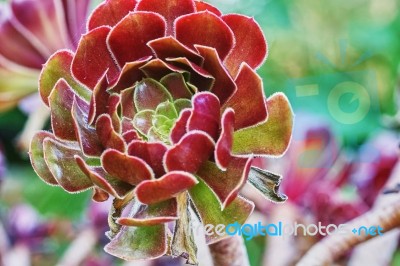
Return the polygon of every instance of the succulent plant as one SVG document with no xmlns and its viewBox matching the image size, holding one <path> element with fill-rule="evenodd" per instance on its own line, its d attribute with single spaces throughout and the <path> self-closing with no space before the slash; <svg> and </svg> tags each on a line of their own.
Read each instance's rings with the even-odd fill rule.
<svg viewBox="0 0 400 266">
<path fill-rule="evenodd" d="M 203 224 L 215 224 L 244 223 L 254 208 L 253 203 L 240 196 L 239 192 L 248 179 L 253 156 L 278 156 L 285 152 L 291 137 L 293 115 L 287 98 L 281 92 L 265 98 L 262 82 L 255 69 L 262 64 L 267 54 L 267 45 L 260 27 L 252 18 L 236 14 L 222 15 L 218 9 L 204 2 L 189 0 L 154 1 L 108 0 L 99 5 L 92 13 L 87 24 L 88 31 L 80 40 L 76 51 L 61 50 L 52 55 L 42 69 L 39 84 L 39 91 L 43 101 L 50 108 L 52 132 L 39 131 L 31 141 L 30 158 L 35 171 L 48 184 L 58 186 L 71 193 L 94 189 L 94 200 L 102 201 L 111 196 L 115 198 L 109 219 L 111 230 L 108 235 L 112 241 L 104 248 L 110 254 L 128 260 L 149 259 L 167 255 L 187 257 L 189 263 L 196 263 L 196 249 L 191 228 L 192 209 Z M 252 183 L 265 193 L 263 174 L 252 174 Z M 214 243 L 227 236 L 215 234 L 206 237 L 207 244 Z M 129 204 L 133 206 L 130 215 L 121 217 L 122 209 Z M 174 231 L 166 225 L 175 224 Z"/>
</svg>

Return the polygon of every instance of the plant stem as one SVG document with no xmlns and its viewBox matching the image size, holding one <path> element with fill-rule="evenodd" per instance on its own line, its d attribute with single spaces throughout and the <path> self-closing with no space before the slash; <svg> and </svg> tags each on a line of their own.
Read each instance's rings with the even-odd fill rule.
<svg viewBox="0 0 400 266">
<path fill-rule="evenodd" d="M 246 249 L 243 240 L 240 236 L 233 236 L 224 239 L 216 243 L 209 245 L 211 255 L 215 266 L 250 266 Z"/>
<path fill-rule="evenodd" d="M 326 237 L 311 248 L 296 266 L 314 266 L 331 265 L 335 260 L 339 258 L 352 248 L 357 245 L 374 237 L 366 234 L 355 234 L 349 233 L 344 235 L 340 234 L 336 234 Z M 362 225 L 368 228 L 371 226 L 380 226 L 383 230 L 384 233 L 400 226 L 400 200 L 394 204 L 370 211 L 356 218 L 348 223 L 349 228 L 360 228 Z"/>
</svg>

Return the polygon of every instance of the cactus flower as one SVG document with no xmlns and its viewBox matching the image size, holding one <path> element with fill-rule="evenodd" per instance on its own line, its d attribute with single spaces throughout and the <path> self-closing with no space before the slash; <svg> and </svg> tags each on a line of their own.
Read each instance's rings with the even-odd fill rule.
<svg viewBox="0 0 400 266">
<path fill-rule="evenodd" d="M 44 103 L 50 108 L 52 132 L 42 131 L 37 133 L 31 142 L 30 158 L 36 172 L 48 184 L 59 186 L 71 193 L 93 189 L 95 200 L 103 201 L 112 196 L 115 200 L 110 233 L 111 242 L 104 249 L 111 254 L 127 260 L 151 259 L 166 255 L 187 257 L 189 263 L 196 263 L 196 248 L 190 227 L 193 210 L 203 224 L 215 224 L 244 223 L 254 208 L 254 204 L 238 194 L 247 181 L 254 156 L 278 156 L 285 152 L 291 137 L 293 114 L 287 98 L 281 92 L 265 98 L 261 77 L 254 71 L 266 59 L 267 45 L 260 27 L 252 18 L 236 14 L 222 15 L 218 9 L 204 2 L 189 0 L 154 1 L 106 0 L 94 10 L 87 23 L 88 31 L 80 40 L 76 51 L 61 50 L 52 55 L 42 69 L 39 84 L 39 92 Z M 205 237 L 208 244 L 224 239 L 226 235 L 213 234 Z M 128 217 L 121 215 L 121 203 L 124 207 L 129 202 L 132 209 Z M 257 186 L 262 191 L 262 179 Z M 167 224 L 175 224 L 173 231 Z"/>
</svg>

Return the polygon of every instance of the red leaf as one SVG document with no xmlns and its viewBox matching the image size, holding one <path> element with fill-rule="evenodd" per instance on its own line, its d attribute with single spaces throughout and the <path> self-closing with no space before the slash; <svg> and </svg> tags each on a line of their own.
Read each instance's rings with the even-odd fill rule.
<svg viewBox="0 0 400 266">
<path fill-rule="evenodd" d="M 135 192 L 137 199 L 141 202 L 145 204 L 152 204 L 164 201 L 165 200 L 173 198 L 179 193 L 187 190 L 192 187 L 198 183 L 197 179 L 192 175 L 188 173 L 181 171 L 172 171 L 163 176 L 160 179 L 144 181 L 136 187 Z"/>
<path fill-rule="evenodd" d="M 188 131 L 195 130 L 200 130 L 205 132 L 209 134 L 213 139 L 217 139 L 218 135 L 220 120 L 220 104 L 218 99 L 215 95 L 207 92 L 196 93 L 192 100 L 193 106 L 193 110 L 188 122 Z"/>
<path fill-rule="evenodd" d="M 230 75 L 226 70 L 218 56 L 217 52 L 214 48 L 206 47 L 207 46 L 194 45 L 204 59 L 203 69 L 204 69 L 209 73 L 215 78 L 215 82 L 211 89 L 211 92 L 218 96 L 218 97 L 222 105 L 235 91 L 236 87 L 235 83 L 232 79 Z"/>
<path fill-rule="evenodd" d="M 216 144 L 215 153 L 214 157 L 217 165 L 221 170 L 225 171 L 227 168 L 231 159 L 231 153 L 233 141 L 234 124 L 235 118 L 235 112 L 231 109 L 227 109 L 223 114 L 221 119 L 222 129 L 220 136 Z"/>
<path fill-rule="evenodd" d="M 102 167 L 98 167 L 88 166 L 82 158 L 76 155 L 75 159 L 83 173 L 85 173 L 87 177 L 89 177 L 94 184 L 111 195 L 117 198 L 122 198 L 134 188 L 130 185 L 108 174 Z"/>
<path fill-rule="evenodd" d="M 267 43 L 261 28 L 253 18 L 237 14 L 229 14 L 222 17 L 226 24 L 230 27 L 234 34 L 236 42 L 234 48 L 224 61 L 225 64 L 232 76 L 236 76 L 240 66 L 245 61 L 251 68 L 255 69 L 263 63 L 267 55 Z"/>
<path fill-rule="evenodd" d="M 155 174 L 156 178 L 161 176 L 165 174 L 165 171 L 163 167 L 163 157 L 167 150 L 167 146 L 160 142 L 133 141 L 130 144 L 128 148 L 128 154 L 142 159 L 152 168 Z"/>
<path fill-rule="evenodd" d="M 241 67 L 238 75 L 236 79 L 237 90 L 225 104 L 222 109 L 231 108 L 235 110 L 235 130 L 237 130 L 257 124 L 266 120 L 267 118 L 267 109 L 265 103 L 265 97 L 261 79 L 254 70 L 244 63 Z"/>
<path fill-rule="evenodd" d="M 115 131 L 111 118 L 108 114 L 103 114 L 97 119 L 96 124 L 96 131 L 99 139 L 102 144 L 105 148 L 109 148 L 113 149 L 124 152 L 126 148 L 126 145 L 124 141 L 120 135 Z"/>
<path fill-rule="evenodd" d="M 101 157 L 102 164 L 104 169 L 111 175 L 121 180 L 122 181 L 135 186 L 144 181 L 145 180 L 149 180 L 154 178 L 154 174 L 151 168 L 147 165 L 145 161 L 139 158 L 132 156 L 127 155 L 116 150 L 108 149 L 103 154 Z"/>
<path fill-rule="evenodd" d="M 128 88 L 132 87 L 137 82 L 141 80 L 141 79 L 145 77 L 144 73 L 139 69 L 152 58 L 149 56 L 142 59 L 127 63 L 124 65 L 118 78 L 115 82 L 115 83 L 110 90 L 110 91 L 119 93 L 121 91 Z"/>
<path fill-rule="evenodd" d="M 120 67 L 123 67 L 125 63 L 135 61 L 144 57 L 151 56 L 153 51 L 145 44 L 150 41 L 156 39 L 165 35 L 165 27 L 166 27 L 164 19 L 158 14 L 150 12 L 134 12 L 123 18 L 111 31 L 107 39 L 108 45 L 113 55 Z"/>
<path fill-rule="evenodd" d="M 179 142 L 183 136 L 187 133 L 187 123 L 191 115 L 191 110 L 187 109 L 188 110 L 183 110 L 180 114 L 173 127 L 170 134 L 171 143 L 175 144 Z"/>
<path fill-rule="evenodd" d="M 213 85 L 215 80 L 213 76 L 209 73 L 199 66 L 190 61 L 187 58 L 181 57 L 177 58 L 168 58 L 167 61 L 176 66 L 180 68 L 178 69 L 183 69 L 190 73 L 190 77 L 189 82 L 193 85 L 197 87 L 200 91 L 207 91 L 211 89 Z"/>
<path fill-rule="evenodd" d="M 192 62 L 196 64 L 201 65 L 203 61 L 202 57 L 200 56 L 191 49 L 181 43 L 172 36 L 164 37 L 150 41 L 147 45 L 150 47 L 159 59 L 164 60 L 168 58 L 184 57 L 188 59 Z"/>
<path fill-rule="evenodd" d="M 234 35 L 232 31 L 224 21 L 216 15 L 208 11 L 201 12 L 182 16 L 175 21 L 175 30 L 176 38 L 184 44 L 192 48 L 197 44 L 212 47 L 216 49 L 221 60 L 224 60 L 234 46 Z"/>
<path fill-rule="evenodd" d="M 200 167 L 204 162 L 208 160 L 213 151 L 215 143 L 214 142 L 209 135 L 201 131 L 191 131 L 184 136 L 180 141 L 169 150 L 167 152 L 164 157 L 164 165 L 166 172 L 177 170 L 185 171 L 191 173 L 195 173 Z"/>
<path fill-rule="evenodd" d="M 136 7 L 134 11 L 149 11 L 158 13 L 163 16 L 166 20 L 167 24 L 167 35 L 173 35 L 173 27 L 175 19 L 183 15 L 189 14 L 195 12 L 195 8 L 193 0 L 170 0 L 166 1 L 152 0 L 141 0 Z"/>
<path fill-rule="evenodd" d="M 150 61 L 140 68 L 146 75 L 148 77 L 157 80 L 159 80 L 164 77 L 164 76 L 173 72 L 181 73 L 182 74 L 186 72 L 186 71 L 181 68 L 175 66 L 171 64 L 165 62 L 157 58 Z"/>
<path fill-rule="evenodd" d="M 82 83 L 93 89 L 106 71 L 108 70 L 107 76 L 110 81 L 114 80 L 119 75 L 119 69 L 112 58 L 107 46 L 106 39 L 111 29 L 105 26 L 94 29 L 93 30 L 82 36 L 72 63 L 72 74 Z"/>
<path fill-rule="evenodd" d="M 94 10 L 90 16 L 88 23 L 88 31 L 98 27 L 103 26 L 111 26 L 111 27 L 115 25 L 124 17 L 131 11 L 133 11 L 137 1 L 135 0 L 107 0 L 102 3 Z"/>
<path fill-rule="evenodd" d="M 217 8 L 206 2 L 202 1 L 195 1 L 196 8 L 197 12 L 205 11 L 207 10 L 213 13 L 218 16 L 221 16 L 222 14 Z"/>
</svg>

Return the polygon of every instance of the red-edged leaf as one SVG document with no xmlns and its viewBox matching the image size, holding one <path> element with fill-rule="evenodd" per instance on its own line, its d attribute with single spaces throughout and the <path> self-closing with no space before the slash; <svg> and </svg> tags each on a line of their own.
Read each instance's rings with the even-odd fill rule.
<svg viewBox="0 0 400 266">
<path fill-rule="evenodd" d="M 73 54 L 69 51 L 65 50 L 62 50 L 57 52 L 51 56 L 43 67 L 39 80 L 39 92 L 43 102 L 47 105 L 49 105 L 48 101 L 48 97 L 57 82 L 62 78 L 71 86 L 75 93 L 87 101 L 89 101 L 91 96 L 91 92 L 85 87 L 79 84 L 72 76 L 70 70 L 73 58 Z"/>
<path fill-rule="evenodd" d="M 172 36 L 173 32 L 173 27 L 175 19 L 183 15 L 189 14 L 195 12 L 195 8 L 193 0 L 170 0 L 166 1 L 152 0 L 141 0 L 136 7 L 134 11 L 149 11 L 158 13 L 163 16 L 166 20 L 167 24 L 167 34 Z"/>
<path fill-rule="evenodd" d="M 205 11 L 207 10 L 213 13 L 218 16 L 221 16 L 222 14 L 217 8 L 206 2 L 202 1 L 195 1 L 196 8 L 197 12 Z"/>
<path fill-rule="evenodd" d="M 215 143 L 214 142 L 209 135 L 201 131 L 192 131 L 187 133 L 184 137 L 165 154 L 164 161 L 164 165 L 166 172 L 177 170 L 185 171 L 191 173 L 195 173 L 204 162 L 208 160 L 213 151 Z"/>
<path fill-rule="evenodd" d="M 172 101 L 172 97 L 165 87 L 160 83 L 152 79 L 145 79 L 136 85 L 134 93 L 134 100 L 135 106 L 138 111 L 145 110 L 155 110 L 160 103 L 167 101 Z"/>
<path fill-rule="evenodd" d="M 71 45 L 68 35 L 66 25 L 60 12 L 62 12 L 62 6 L 58 5 L 61 3 L 50 0 L 35 1 L 31 0 L 15 0 L 10 2 L 14 17 L 19 21 L 20 31 L 24 33 L 31 42 L 36 44 L 38 48 L 43 46 L 42 50 L 48 52 L 49 54 L 53 51 L 67 47 Z"/>
<path fill-rule="evenodd" d="M 199 66 L 190 61 L 187 58 L 181 57 L 177 58 L 168 58 L 167 61 L 184 70 L 190 73 L 190 78 L 189 82 L 194 85 L 201 91 L 207 91 L 211 89 L 215 81 L 214 77 L 209 73 Z"/>
<path fill-rule="evenodd" d="M 116 79 L 119 73 L 119 69 L 112 58 L 107 46 L 106 39 L 111 29 L 105 26 L 94 29 L 82 36 L 72 63 L 72 73 L 78 80 L 92 89 L 95 87 L 99 80 L 108 69 L 107 76 L 109 81 Z"/>
<path fill-rule="evenodd" d="M 0 34 L 2 41 L 0 48 L 0 54 L 12 61 L 23 66 L 36 69 L 40 69 L 41 65 L 46 60 L 44 56 L 36 49 L 28 39 L 17 30 L 13 24 L 10 12 L 7 6 L 6 7 L 4 3 L 0 8 L 0 15 L 2 19 L 0 25 Z"/>
<path fill-rule="evenodd" d="M 133 11 L 137 1 L 135 0 L 106 0 L 97 7 L 92 13 L 88 21 L 88 31 L 98 27 L 103 26 L 111 26 L 111 27 L 115 25 L 124 17 L 131 11 Z"/>
<path fill-rule="evenodd" d="M 198 183 L 197 179 L 193 175 L 186 172 L 180 171 L 172 171 L 158 179 L 154 180 L 143 181 L 136 187 L 135 192 L 137 199 L 141 202 L 145 204 L 152 204 L 164 201 L 175 197 L 179 193 L 185 191 L 189 189 Z"/>
<path fill-rule="evenodd" d="M 241 189 L 246 182 L 249 172 L 252 160 L 252 158 L 247 158 L 233 157 L 229 163 L 226 171 L 221 171 L 216 164 L 209 162 L 204 163 L 197 173 L 213 191 L 217 196 L 222 206 L 222 209 L 225 209 L 232 201 L 236 199 Z"/>
<path fill-rule="evenodd" d="M 237 90 L 222 108 L 225 109 L 229 107 L 235 109 L 235 130 L 236 130 L 251 126 L 264 121 L 267 117 L 267 109 L 265 103 L 265 98 L 263 88 L 262 81 L 255 71 L 250 68 L 247 64 L 242 64 L 236 79 Z"/>
<path fill-rule="evenodd" d="M 151 49 L 146 45 L 148 41 L 156 39 L 165 35 L 165 27 L 166 27 L 164 19 L 159 14 L 148 12 L 134 12 L 123 18 L 111 31 L 107 40 L 110 49 L 119 65 L 122 67 L 125 63 L 134 61 L 152 55 Z"/>
<path fill-rule="evenodd" d="M 112 239 L 110 243 L 105 246 L 105 251 L 114 256 L 129 261 L 157 259 L 167 253 L 168 247 L 167 243 L 168 239 L 167 236 L 166 225 L 162 224 L 163 225 L 143 226 L 139 227 L 123 226 L 119 233 Z"/>
<path fill-rule="evenodd" d="M 163 167 L 163 157 L 167 150 L 167 146 L 160 142 L 152 142 L 136 141 L 132 141 L 128 148 L 128 154 L 142 159 L 152 168 L 154 172 L 156 177 L 159 177 L 165 174 L 165 171 Z"/>
<path fill-rule="evenodd" d="M 252 154 L 262 156 L 280 156 L 286 151 L 291 139 L 293 123 L 293 113 L 289 102 L 285 95 L 281 93 L 277 93 L 269 97 L 267 101 L 268 117 L 267 121 L 253 127 L 245 128 L 235 132 L 233 141 L 232 154 L 247 155 Z"/>
<path fill-rule="evenodd" d="M 100 156 L 103 150 L 103 146 L 100 141 L 97 134 L 95 129 L 88 125 L 88 119 L 89 105 L 76 97 L 71 112 L 74 119 L 75 132 L 77 133 L 78 140 L 81 148 L 83 152 L 86 156 Z"/>
<path fill-rule="evenodd" d="M 198 184 L 189 190 L 190 196 L 196 211 L 201 219 L 201 221 L 204 225 L 211 224 L 215 226 L 222 224 L 226 226 L 235 223 L 244 224 L 246 220 L 250 215 L 254 208 L 254 204 L 251 202 L 239 196 L 223 210 L 221 210 L 221 205 L 217 198 L 210 188 L 200 179 Z M 206 243 L 211 244 L 227 237 L 226 235 L 221 235 L 214 231 L 213 234 L 206 234 Z"/>
<path fill-rule="evenodd" d="M 200 56 L 191 49 L 181 43 L 172 36 L 164 37 L 150 41 L 147 45 L 151 48 L 158 58 L 164 60 L 168 58 L 184 57 L 188 59 L 192 62 L 196 64 L 201 65 L 203 61 L 202 57 Z"/>
<path fill-rule="evenodd" d="M 217 52 L 214 48 L 197 45 L 194 45 L 204 59 L 203 69 L 204 69 L 208 72 L 215 78 L 215 83 L 210 91 L 217 95 L 222 105 L 235 91 L 236 87 L 235 83 L 232 79 L 230 75 L 225 68 L 222 63 L 218 56 Z"/>
<path fill-rule="evenodd" d="M 196 93 L 192 100 L 193 106 L 193 110 L 188 122 L 188 131 L 195 130 L 200 130 L 205 132 L 209 134 L 212 138 L 216 140 L 218 136 L 219 127 L 220 121 L 220 104 L 218 98 L 214 94 L 207 92 Z"/>
<path fill-rule="evenodd" d="M 106 73 L 104 73 L 104 74 L 98 82 L 94 88 L 93 91 L 92 97 L 90 103 L 90 107 L 88 117 L 88 121 L 89 125 L 93 125 L 94 123 L 101 114 L 107 113 L 107 103 L 110 96 L 110 95 L 107 91 L 108 85 L 109 85 L 106 77 Z"/>
<path fill-rule="evenodd" d="M 134 187 L 108 174 L 102 167 L 98 167 L 88 166 L 82 158 L 77 155 L 75 158 L 78 165 L 82 171 L 89 178 L 90 178 L 93 183 L 97 186 L 111 195 L 117 198 L 122 198 L 126 196 Z"/>
<path fill-rule="evenodd" d="M 50 185 L 58 186 L 58 182 L 50 171 L 44 159 L 44 155 L 43 146 L 44 139 L 55 139 L 55 137 L 52 133 L 44 131 L 38 131 L 33 137 L 30 144 L 29 154 L 31 163 L 35 171 L 40 178 L 46 183 Z"/>
<path fill-rule="evenodd" d="M 190 90 L 187 86 L 185 81 L 183 75 L 179 73 L 171 73 L 160 80 L 161 84 L 165 86 L 174 99 L 183 99 L 181 98 L 191 99 L 192 95 L 192 94 Z"/>
<path fill-rule="evenodd" d="M 187 109 L 188 110 L 183 110 L 180 114 L 173 127 L 170 134 L 171 143 L 175 144 L 179 142 L 183 136 L 187 133 L 187 123 L 191 115 L 191 110 Z"/>
<path fill-rule="evenodd" d="M 233 141 L 234 126 L 235 118 L 235 114 L 232 109 L 228 109 L 224 111 L 222 116 L 221 123 L 222 130 L 219 137 L 218 141 L 217 141 L 214 153 L 214 157 L 217 165 L 221 170 L 226 170 L 228 166 L 231 159 L 231 153 Z"/>
<path fill-rule="evenodd" d="M 46 138 L 43 143 L 44 151 L 44 158 L 49 169 L 53 176 L 64 190 L 72 193 L 84 191 L 93 186 L 92 182 L 80 169 L 74 158 L 76 155 L 83 156 L 77 144 L 73 145 L 69 142 L 65 144 L 50 138 Z"/>
<path fill-rule="evenodd" d="M 178 208 L 176 199 L 171 199 L 154 204 L 146 205 L 142 204 L 136 200 L 134 203 L 132 214 L 133 213 L 132 217 L 122 217 L 117 219 L 117 223 L 122 225 L 129 226 L 147 226 L 160 224 L 165 223 L 172 222 L 178 219 Z"/>
<path fill-rule="evenodd" d="M 125 132 L 122 136 L 125 141 L 125 142 L 128 146 L 132 141 L 136 140 L 140 140 L 140 137 L 138 133 L 134 130 L 130 130 L 130 131 Z"/>
<path fill-rule="evenodd" d="M 224 60 L 233 47 L 235 41 L 233 32 L 223 20 L 213 13 L 207 11 L 196 13 L 182 16 L 176 20 L 175 29 L 176 38 L 184 44 L 192 48 L 197 44 L 212 47 L 216 49 L 221 60 Z"/>
<path fill-rule="evenodd" d="M 154 178 L 154 174 L 151 168 L 147 165 L 145 161 L 139 158 L 122 153 L 118 151 L 109 149 L 104 152 L 101 158 L 102 164 L 104 169 L 111 175 L 127 183 L 135 186 L 144 181 L 149 180 Z"/>
<path fill-rule="evenodd" d="M 242 62 L 246 62 L 253 69 L 261 65 L 267 56 L 267 43 L 261 28 L 253 18 L 237 14 L 229 14 L 222 17 L 226 24 L 230 27 L 234 34 L 236 42 L 233 49 L 224 62 L 233 77 L 235 76 Z"/>
<path fill-rule="evenodd" d="M 64 79 L 60 79 L 56 84 L 49 97 L 49 101 L 51 112 L 51 121 L 52 129 L 55 135 L 60 139 L 68 140 L 72 141 L 76 141 L 77 139 L 74 126 L 74 121 L 71 112 L 72 107 L 75 95 L 71 88 Z"/>
<path fill-rule="evenodd" d="M 118 78 L 113 86 L 110 90 L 118 93 L 123 90 L 131 87 L 135 85 L 135 83 L 139 81 L 146 76 L 144 74 L 140 69 L 143 65 L 151 59 L 151 56 L 142 59 L 127 63 L 124 65 Z"/>
<path fill-rule="evenodd" d="M 103 114 L 97 119 L 96 124 L 96 131 L 99 139 L 102 144 L 105 148 L 109 148 L 114 149 L 120 151 L 125 151 L 126 147 L 125 143 L 121 136 L 118 134 L 114 128 L 111 117 L 107 114 Z"/>
<path fill-rule="evenodd" d="M 165 62 L 157 58 L 157 59 L 150 60 L 150 61 L 140 68 L 145 74 L 148 77 L 156 80 L 160 80 L 162 78 L 166 75 L 170 74 L 172 72 L 176 72 L 184 74 L 187 74 L 185 70 L 182 69 L 171 64 Z"/>
</svg>

